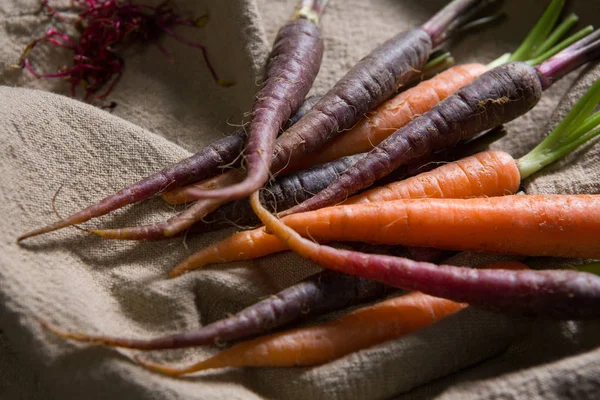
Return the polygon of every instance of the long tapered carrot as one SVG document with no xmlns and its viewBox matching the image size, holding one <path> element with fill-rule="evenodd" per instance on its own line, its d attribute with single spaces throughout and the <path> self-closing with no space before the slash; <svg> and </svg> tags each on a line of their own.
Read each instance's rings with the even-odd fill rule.
<svg viewBox="0 0 600 400">
<path fill-rule="evenodd" d="M 183 375 L 208 369 L 230 367 L 285 367 L 317 365 L 331 361 L 353 352 L 397 338 L 429 325 L 464 308 L 466 304 L 451 301 L 426 295 L 418 292 L 414 292 L 359 309 L 330 322 L 273 334 L 237 344 L 206 360 L 188 367 L 176 368 L 146 362 L 136 358 L 137 362 L 150 369 L 170 375 Z"/>
<path fill-rule="evenodd" d="M 19 237 L 17 241 L 84 222 L 130 204 L 146 199 L 155 194 L 167 189 L 192 183 L 212 176 L 224 166 L 231 163 L 238 155 L 246 138 L 246 162 L 252 174 L 246 182 L 250 184 L 252 180 L 267 178 L 275 137 L 300 106 L 311 87 L 319 69 L 324 48 L 318 20 L 324 11 L 328 0 L 300 0 L 298 8 L 290 20 L 279 31 L 267 64 L 265 81 L 257 96 L 248 133 L 243 128 L 230 137 L 222 139 L 191 157 L 140 181 L 61 221 L 27 233 Z M 222 179 L 229 184 L 238 183 L 239 179 Z"/>
<path fill-rule="evenodd" d="M 596 239 L 600 233 L 600 196 L 588 195 L 573 196 L 563 195 L 542 196 L 511 196 L 463 199 L 441 199 L 431 198 L 336 206 L 288 216 L 282 219 L 288 226 L 298 232 L 319 241 L 361 241 L 378 244 L 395 244 L 453 250 L 467 250 L 526 255 L 593 258 L 600 257 L 600 242 Z M 170 276 L 174 277 L 193 269 L 209 264 L 256 258 L 287 249 L 286 243 L 260 229 L 240 233 L 202 250 L 184 260 L 171 271 Z"/>
<path fill-rule="evenodd" d="M 316 243 L 304 238 L 270 213 L 260 205 L 258 193 L 251 195 L 252 207 L 267 227 L 293 250 L 300 255 L 327 268 L 383 282 L 390 285 L 421 292 L 495 311 L 525 315 L 535 315 L 563 319 L 596 319 L 600 317 L 600 277 L 589 273 L 569 270 L 521 271 L 507 270 L 484 270 L 418 262 L 402 258 L 369 254 L 338 249 Z M 600 232 L 600 196 L 507 196 L 487 199 L 451 200 L 446 199 L 412 200 L 397 203 L 405 206 L 404 211 L 394 216 L 401 218 L 386 224 L 388 213 L 381 213 L 371 226 L 379 226 L 384 235 L 395 235 L 393 226 L 401 225 L 409 229 L 402 229 L 399 237 L 421 235 L 434 235 L 436 244 L 458 242 L 468 247 L 486 250 L 532 254 L 548 254 L 547 247 L 553 255 L 598 258 L 600 254 L 600 243 L 597 239 Z M 458 204 L 458 209 L 446 206 L 442 214 L 437 207 L 431 207 L 432 203 L 445 203 Z M 347 223 L 352 219 L 336 219 L 347 229 L 353 229 Z M 436 219 L 433 228 L 425 222 L 429 219 Z M 364 223 L 361 229 L 370 230 Z M 388 206 L 394 202 L 382 203 Z"/>
<path fill-rule="evenodd" d="M 87 335 L 82 333 L 65 331 L 41 320 L 42 325 L 62 337 L 78 341 L 112 346 L 146 350 L 178 348 L 220 343 L 243 338 L 265 332 L 299 319 L 322 314 L 365 302 L 382 296 L 389 288 L 384 284 L 328 270 L 324 270 L 307 278 L 302 281 L 242 310 L 233 316 L 212 323 L 195 330 L 147 340 L 131 339 L 116 337 Z"/>
<path fill-rule="evenodd" d="M 600 56 L 600 32 L 595 32 L 534 67 L 524 62 L 511 62 L 492 69 L 457 91 L 420 117 L 415 119 L 386 139 L 327 188 L 303 203 L 285 211 L 281 216 L 316 209 L 341 202 L 361 189 L 370 186 L 374 181 L 387 175 L 400 166 L 438 149 L 446 147 L 485 129 L 491 128 L 514 119 L 530 110 L 541 99 L 541 93 L 566 74 L 586 62 Z"/>
<path fill-rule="evenodd" d="M 264 86 L 256 96 L 248 131 L 248 138 L 244 153 L 247 175 L 242 181 L 227 188 L 227 193 L 220 197 L 235 199 L 245 197 L 262 186 L 268 179 L 275 140 L 278 132 L 302 101 L 310 89 L 320 67 L 323 51 L 323 41 L 318 23 L 328 0 L 302 0 L 300 9 L 296 11 L 292 20 L 280 29 L 268 62 Z M 212 192 L 220 189 L 211 189 Z"/>
</svg>

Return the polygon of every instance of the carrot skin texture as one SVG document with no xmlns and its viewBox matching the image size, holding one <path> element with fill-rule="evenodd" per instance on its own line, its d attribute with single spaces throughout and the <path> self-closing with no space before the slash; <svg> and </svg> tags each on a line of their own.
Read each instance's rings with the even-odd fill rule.
<svg viewBox="0 0 600 400">
<path fill-rule="evenodd" d="M 262 186 L 268 180 L 275 138 L 288 119 L 301 104 L 311 87 L 320 67 L 324 48 L 320 29 L 316 23 L 306 18 L 296 18 L 284 25 L 279 31 L 269 58 L 264 85 L 257 95 L 253 108 L 245 151 L 247 175 L 243 181 L 235 185 L 211 190 L 210 199 L 237 199 L 245 197 Z"/>
<path fill-rule="evenodd" d="M 339 203 L 362 188 L 370 186 L 374 181 L 387 175 L 400 166 L 432 152 L 455 144 L 459 141 L 512 120 L 530 110 L 541 98 L 542 88 L 538 74 L 534 68 L 522 62 L 512 62 L 490 70 L 442 101 L 434 108 L 412 121 L 382 142 L 365 157 L 322 192 L 300 205 L 286 211 L 282 215 L 312 210 Z"/>
<path fill-rule="evenodd" d="M 337 137 L 326 146 L 311 154 L 305 165 L 327 162 L 351 154 L 370 151 L 391 134 L 422 114 L 431 109 L 441 101 L 485 72 L 486 68 L 481 64 L 467 64 L 452 67 L 425 81 L 399 94 L 366 115 L 355 127 Z"/>
<path fill-rule="evenodd" d="M 346 200 L 343 204 L 358 204 L 420 198 L 466 198 L 486 196 L 490 197 L 514 194 L 518 191 L 521 180 L 517 163 L 511 155 L 503 151 L 488 150 L 442 166 L 427 172 L 399 181 L 365 191 Z"/>
<path fill-rule="evenodd" d="M 586 195 L 553 195 L 549 196 L 511 196 L 463 199 L 413 199 L 374 203 L 336 206 L 314 211 L 290 215 L 284 218 L 283 222 L 295 231 L 319 241 L 347 241 L 435 248 L 449 250 L 467 250 L 533 256 L 548 256 L 600 259 L 600 242 L 595 238 L 600 237 L 600 196 Z M 253 259 L 289 249 L 284 242 L 265 232 L 264 227 L 250 231 L 241 232 L 196 253 L 179 263 L 170 273 L 171 278 L 193 269 L 209 264 Z"/>
<path fill-rule="evenodd" d="M 242 310 L 231 317 L 211 323 L 196 330 L 171 335 L 156 339 L 142 340 L 90 335 L 62 331 L 46 323 L 41 322 L 45 327 L 63 337 L 77 341 L 144 350 L 170 349 L 215 344 L 244 338 L 266 332 L 283 325 L 303 318 L 322 314 L 365 302 L 383 296 L 390 288 L 378 282 L 328 270 L 324 270 L 307 278 L 302 281 Z"/>
<path fill-rule="evenodd" d="M 276 333 L 237 344 L 200 363 L 181 369 L 171 368 L 135 360 L 151 369 L 171 375 L 180 375 L 208 369 L 231 367 L 285 367 L 319 365 L 336 359 L 351 353 L 407 334 L 463 309 L 467 305 L 418 293 L 411 293 L 362 308 L 336 319 L 323 324 Z"/>
<path fill-rule="evenodd" d="M 316 243 L 306 239 L 272 215 L 258 203 L 258 194 L 253 194 L 252 199 L 253 208 L 264 224 L 292 249 L 302 256 L 326 268 L 379 281 L 386 284 L 412 290 L 498 312 L 532 316 L 541 316 L 562 319 L 596 319 L 600 317 L 600 310 L 597 306 L 600 300 L 600 277 L 590 273 L 567 270 L 548 270 L 544 271 L 493 269 L 485 270 L 417 262 L 408 259 L 381 255 L 374 255 L 338 249 Z M 554 203 L 549 207 L 535 210 L 535 217 L 543 216 L 533 223 L 544 221 L 550 224 L 558 224 L 574 211 L 578 214 L 571 225 L 579 225 L 594 211 L 585 206 L 591 203 L 597 212 L 600 202 L 600 196 L 549 196 L 560 198 L 558 205 Z M 545 196 L 505 196 L 497 198 L 483 199 L 504 201 L 508 198 L 513 197 L 512 201 L 524 202 L 526 207 L 535 206 L 537 199 Z M 549 243 L 537 243 L 541 235 L 530 235 L 516 239 L 535 243 L 539 247 Z M 600 217 L 596 219 L 595 232 L 587 230 L 587 235 L 597 238 L 600 225 Z M 449 200 L 453 202 L 478 202 L 482 199 Z M 565 237 L 574 232 L 559 230 L 559 236 Z M 549 221 L 545 217 L 553 212 L 558 217 Z M 579 233 L 573 240 L 577 246 L 582 237 Z M 560 206 L 571 205 L 563 215 Z M 600 245 L 596 242 L 596 259 L 600 253 Z M 424 200 L 411 200 L 404 203 L 424 203 Z M 507 239 L 506 232 L 500 232 L 498 237 Z M 422 219 L 416 218 L 413 227 Z M 494 221 L 494 217 L 488 214 L 489 220 Z M 571 198 L 572 204 L 567 201 L 559 202 Z M 433 202 L 449 201 L 434 199 Z M 432 219 L 440 218 L 438 213 Z M 547 229 L 540 226 L 540 231 Z M 593 241 L 588 238 L 588 244 Z"/>
</svg>

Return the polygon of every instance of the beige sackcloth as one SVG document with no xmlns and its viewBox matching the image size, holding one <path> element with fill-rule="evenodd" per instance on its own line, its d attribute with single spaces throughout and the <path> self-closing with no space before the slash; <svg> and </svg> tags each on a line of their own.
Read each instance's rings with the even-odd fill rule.
<svg viewBox="0 0 600 400">
<path fill-rule="evenodd" d="M 234 229 L 199 236 L 155 242 L 135 243 L 102 240 L 69 228 L 16 245 L 15 238 L 21 233 L 57 220 L 51 209 L 51 198 L 63 184 L 55 205 L 64 216 L 182 158 L 235 129 L 251 106 L 266 57 L 277 30 L 291 13 L 296 0 L 175 0 L 179 7 L 196 15 L 208 10 L 211 19 L 204 28 L 178 30 L 186 37 L 204 43 L 218 74 L 236 85 L 227 89 L 214 84 L 198 51 L 167 37 L 163 43 L 177 61 L 169 64 L 154 46 L 129 50 L 124 77 L 109 99 L 119 103 L 112 114 L 66 96 L 69 85 L 59 80 L 35 80 L 28 72 L 10 70 L 27 43 L 53 26 L 67 30 L 74 17 L 67 0 L 50 1 L 66 16 L 62 22 L 35 13 L 40 0 L 1 0 L 0 5 L 0 267 L 0 399 L 245 399 L 266 398 L 289 399 L 564 399 L 600 399 L 600 324 L 517 319 L 470 308 L 419 332 L 347 356 L 325 365 L 309 368 L 255 368 L 214 370 L 184 378 L 170 378 L 148 371 L 132 363 L 127 356 L 141 353 L 69 342 L 39 328 L 36 317 L 79 331 L 138 338 L 151 338 L 196 327 L 220 319 L 296 282 L 319 269 L 291 253 L 199 271 L 169 281 L 166 273 L 183 257 L 231 233 Z M 394 33 L 417 26 L 442 7 L 445 1 L 379 0 L 332 0 L 323 19 L 326 53 L 313 92 L 324 92 L 365 54 Z M 591 70 L 580 69 L 552 87 L 530 113 L 507 125 L 508 136 L 492 146 L 520 157 L 536 144 L 600 74 L 600 65 Z M 512 0 L 503 5 L 509 20 L 456 42 L 452 50 L 458 62 L 487 62 L 516 47 L 547 2 Z M 523 184 L 527 193 L 599 193 L 600 147 L 591 143 Z M 86 226 L 121 227 L 163 220 L 176 212 L 157 198 L 90 222 Z M 147 359 L 184 365 L 201 360 L 219 350 L 213 346 L 140 354 Z M 57 53 L 49 46 L 41 46 L 31 59 L 40 72 L 67 62 L 68 52 Z M 582 24 L 600 22 L 600 2 L 577 0 L 570 7 L 581 16 Z M 481 265 L 485 260 L 467 255 L 450 261 L 459 264 Z M 542 258 L 534 266 L 555 267 L 560 261 Z"/>
</svg>

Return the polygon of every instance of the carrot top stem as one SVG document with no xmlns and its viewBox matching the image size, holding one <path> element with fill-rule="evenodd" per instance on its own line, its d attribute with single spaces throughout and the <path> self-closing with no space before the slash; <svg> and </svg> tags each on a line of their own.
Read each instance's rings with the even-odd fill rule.
<svg viewBox="0 0 600 400">
<path fill-rule="evenodd" d="M 578 21 L 578 16 L 572 13 L 567 17 L 554 29 L 553 28 L 562 11 L 564 4 L 564 0 L 553 0 L 546 9 L 540 18 L 514 53 L 506 53 L 488 64 L 486 68 L 490 69 L 511 61 L 522 61 L 527 62 L 531 65 L 539 64 L 589 34 L 593 31 L 593 27 L 589 26 L 573 35 L 561 41 L 564 36 Z"/>
<path fill-rule="evenodd" d="M 483 6 L 488 5 L 491 1 L 478 2 L 477 0 L 453 0 L 424 24 L 420 27 L 429 34 L 434 48 L 449 38 L 453 32 L 465 24 L 469 22 L 474 13 L 479 12 Z"/>
<path fill-rule="evenodd" d="M 591 34 L 594 30 L 593 26 L 589 25 L 576 33 L 568 37 L 559 43 L 555 45 L 548 50 L 536 57 L 532 59 L 527 61 L 530 65 L 536 65 L 544 61 L 563 50 L 587 36 Z"/>
<path fill-rule="evenodd" d="M 454 60 L 450 52 L 445 52 L 441 54 L 430 59 L 423 67 L 423 71 L 426 72 L 427 70 L 436 69 L 441 65 L 447 64 L 449 60 L 453 64 Z"/>
<path fill-rule="evenodd" d="M 552 48 L 555 44 L 559 42 L 562 37 L 578 23 L 579 18 L 575 13 L 571 13 L 554 29 L 537 49 L 533 55 L 538 56 L 544 53 Z"/>
<path fill-rule="evenodd" d="M 555 82 L 567 74 L 585 63 L 595 59 L 600 56 L 600 31 L 595 31 L 574 43 L 545 61 L 539 64 L 535 67 L 537 71 L 544 90 L 548 89 Z"/>
<path fill-rule="evenodd" d="M 303 0 L 297 9 L 293 14 L 292 19 L 304 18 L 314 22 L 317 26 L 322 15 L 326 7 L 328 0 Z"/>
<path fill-rule="evenodd" d="M 541 169 L 572 151 L 579 146 L 600 134 L 600 112 L 592 113 L 594 109 L 600 102 L 600 80 L 597 80 L 590 88 L 552 132 L 537 146 L 526 155 L 517 160 L 522 181 Z"/>
<path fill-rule="evenodd" d="M 520 61 L 528 59 L 535 55 L 539 50 L 540 48 L 544 48 L 544 43 L 549 36 L 552 31 L 552 29 L 556 23 L 565 4 L 565 0 L 552 0 L 537 23 L 527 36 L 520 46 L 511 56 L 508 61 Z"/>
</svg>

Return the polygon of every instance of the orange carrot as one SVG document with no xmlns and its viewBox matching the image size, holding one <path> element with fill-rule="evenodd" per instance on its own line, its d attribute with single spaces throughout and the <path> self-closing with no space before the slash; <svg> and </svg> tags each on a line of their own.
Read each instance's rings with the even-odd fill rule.
<svg viewBox="0 0 600 400">
<path fill-rule="evenodd" d="M 344 156 L 370 151 L 387 137 L 414 119 L 432 108 L 441 101 L 485 72 L 486 65 L 475 63 L 452 67 L 428 80 L 422 82 L 418 85 L 401 93 L 369 113 L 353 128 L 336 138 L 325 147 L 315 152 L 304 162 L 295 168 L 302 168 L 331 161 Z"/>
<path fill-rule="evenodd" d="M 455 250 L 468 250 L 527 255 L 540 255 L 564 257 L 596 258 L 600 257 L 600 196 L 588 195 L 540 195 L 536 196 L 511 196 L 463 199 L 414 199 L 375 203 L 344 205 L 289 216 L 283 219 L 286 225 L 303 235 L 319 241 L 362 241 L 381 244 L 397 244 Z M 171 272 L 171 277 L 210 263 L 225 262 L 266 255 L 287 249 L 286 244 L 261 229 L 239 233 L 186 259 Z"/>
<path fill-rule="evenodd" d="M 236 367 L 258 367 L 262 366 L 275 367 L 305 366 L 322 364 L 359 350 L 399 337 L 431 324 L 466 307 L 468 305 L 426 295 L 417 291 L 394 298 L 360 309 L 327 323 L 277 333 L 237 344 L 206 360 L 185 368 L 174 368 L 141 361 L 136 358 L 137 362 L 153 370 L 170 375 L 182 375 L 213 368 Z"/>
</svg>

